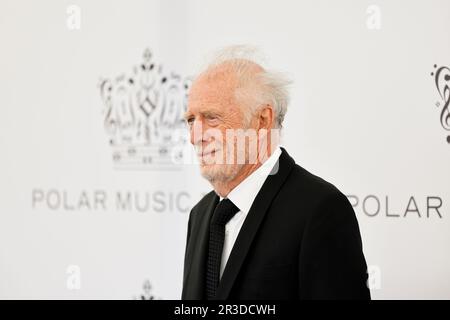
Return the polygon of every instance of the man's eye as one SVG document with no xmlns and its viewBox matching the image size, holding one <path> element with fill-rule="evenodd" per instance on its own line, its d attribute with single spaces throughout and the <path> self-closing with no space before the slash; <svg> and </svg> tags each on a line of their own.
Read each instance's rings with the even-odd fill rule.
<svg viewBox="0 0 450 320">
<path fill-rule="evenodd" d="M 194 123 L 194 118 L 189 118 L 185 121 L 190 125 L 192 125 L 193 121 Z"/>
<path fill-rule="evenodd" d="M 214 122 L 213 123 L 218 121 L 218 117 L 211 115 L 210 116 L 206 116 L 205 119 L 210 122 Z"/>
</svg>

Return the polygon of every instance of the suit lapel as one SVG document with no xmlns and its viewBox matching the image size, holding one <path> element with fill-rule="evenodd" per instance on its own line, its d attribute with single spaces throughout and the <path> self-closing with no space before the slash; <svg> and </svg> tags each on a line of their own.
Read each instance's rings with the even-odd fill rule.
<svg viewBox="0 0 450 320">
<path fill-rule="evenodd" d="M 253 240 L 262 221 L 273 199 L 279 190 L 294 166 L 294 160 L 288 154 L 283 147 L 282 152 L 278 161 L 274 168 L 278 169 L 278 173 L 269 175 L 255 199 L 239 233 L 228 260 L 219 285 L 216 298 L 220 300 L 227 299 Z M 206 237 L 206 246 L 208 241 Z"/>
<path fill-rule="evenodd" d="M 201 227 L 192 229 L 199 233 L 196 235 L 191 235 L 196 237 L 195 242 L 191 247 L 192 253 L 192 261 L 185 287 L 186 288 L 185 299 L 191 299 L 195 300 L 200 299 L 204 299 L 206 271 L 206 262 L 208 250 L 209 232 L 209 223 L 215 208 L 220 198 L 212 191 L 212 197 L 208 204 L 203 208 L 198 208 L 199 217 L 198 222 Z"/>
</svg>

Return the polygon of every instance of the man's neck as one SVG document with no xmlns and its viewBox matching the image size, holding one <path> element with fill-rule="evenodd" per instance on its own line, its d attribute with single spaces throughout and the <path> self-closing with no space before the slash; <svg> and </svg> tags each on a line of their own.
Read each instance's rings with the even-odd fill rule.
<svg viewBox="0 0 450 320">
<path fill-rule="evenodd" d="M 229 193 L 237 186 L 255 171 L 262 165 L 262 164 L 258 162 L 255 164 L 249 164 L 243 167 L 242 169 L 238 174 L 233 180 L 224 182 L 220 181 L 213 182 L 212 184 L 215 191 L 215 192 L 223 198 L 226 198 Z"/>
<path fill-rule="evenodd" d="M 279 147 L 278 143 L 277 146 L 270 150 L 268 147 L 267 151 L 262 159 L 265 159 L 262 161 L 258 161 L 253 164 L 246 164 L 240 171 L 235 178 L 230 181 L 215 181 L 211 183 L 216 193 L 223 198 L 226 198 L 231 191 L 237 186 L 265 163 L 274 153 Z"/>
</svg>

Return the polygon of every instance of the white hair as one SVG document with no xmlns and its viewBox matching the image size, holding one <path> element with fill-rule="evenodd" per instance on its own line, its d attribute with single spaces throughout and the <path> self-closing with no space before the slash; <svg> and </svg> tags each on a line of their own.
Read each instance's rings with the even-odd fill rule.
<svg viewBox="0 0 450 320">
<path fill-rule="evenodd" d="M 264 61 L 256 47 L 244 45 L 236 45 L 223 48 L 217 52 L 215 54 L 203 73 L 206 73 L 213 68 L 225 63 L 230 66 L 236 75 L 239 82 L 238 88 L 236 89 L 235 96 L 237 101 L 252 100 L 251 107 L 243 112 L 248 124 L 253 115 L 262 107 L 268 104 L 274 109 L 275 117 L 274 128 L 281 129 L 289 102 L 289 95 L 288 88 L 291 82 L 285 75 L 279 72 L 269 71 L 262 66 Z M 261 67 L 261 71 L 254 73 L 255 66 Z"/>
</svg>

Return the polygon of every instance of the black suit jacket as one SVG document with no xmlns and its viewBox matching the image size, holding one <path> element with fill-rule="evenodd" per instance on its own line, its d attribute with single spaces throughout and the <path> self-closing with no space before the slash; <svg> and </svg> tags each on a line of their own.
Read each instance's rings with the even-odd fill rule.
<svg viewBox="0 0 450 320">
<path fill-rule="evenodd" d="M 357 219 L 349 201 L 335 186 L 312 174 L 296 164 L 283 148 L 279 160 L 278 172 L 268 177 L 256 197 L 239 233 L 223 273 L 217 293 L 217 299 L 370 299 L 370 294 L 366 284 L 367 278 L 367 271 Z M 206 258 L 208 250 L 209 222 L 219 198 L 213 190 L 202 198 L 191 211 L 189 219 L 185 257 L 182 299 L 205 299 Z"/>
</svg>

